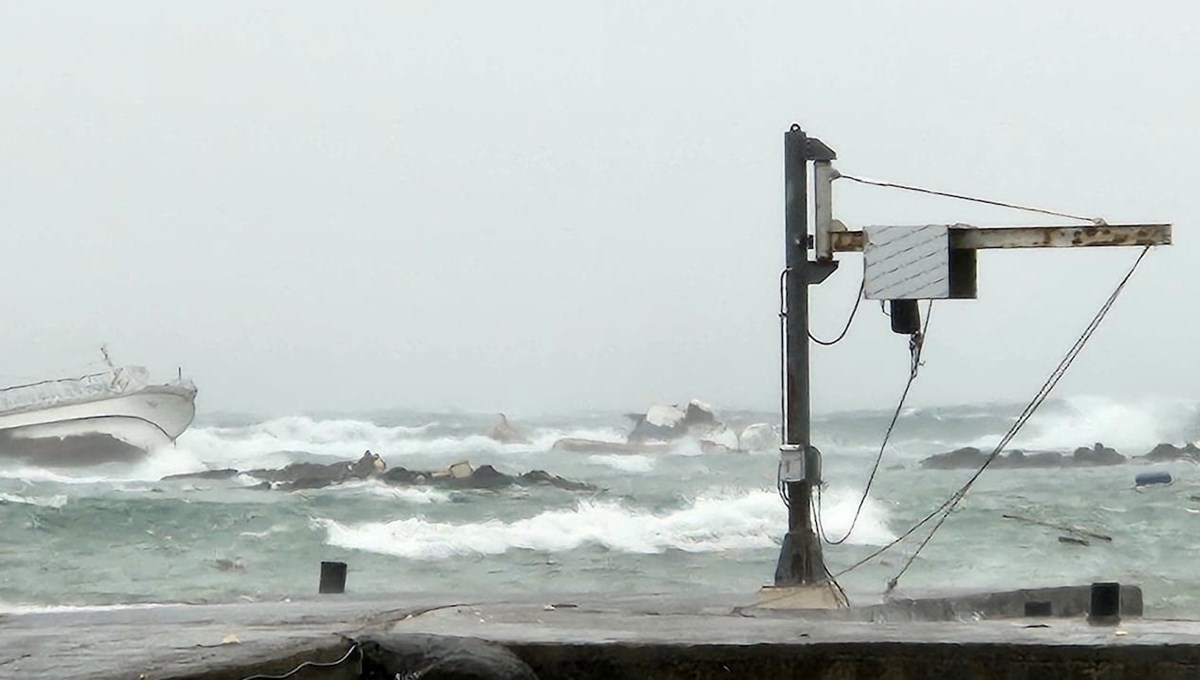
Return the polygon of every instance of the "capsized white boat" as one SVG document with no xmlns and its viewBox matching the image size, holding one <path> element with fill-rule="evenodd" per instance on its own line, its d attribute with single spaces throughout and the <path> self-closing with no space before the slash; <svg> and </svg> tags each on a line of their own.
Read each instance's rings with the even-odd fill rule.
<svg viewBox="0 0 1200 680">
<path fill-rule="evenodd" d="M 135 460 L 154 447 L 173 442 L 186 431 L 194 419 L 196 387 L 180 375 L 177 380 L 163 384 L 150 384 L 148 372 L 142 367 L 112 367 L 108 371 L 72 378 L 44 381 L 0 389 L 0 458 L 15 458 L 41 465 L 86 465 L 106 462 Z"/>
</svg>

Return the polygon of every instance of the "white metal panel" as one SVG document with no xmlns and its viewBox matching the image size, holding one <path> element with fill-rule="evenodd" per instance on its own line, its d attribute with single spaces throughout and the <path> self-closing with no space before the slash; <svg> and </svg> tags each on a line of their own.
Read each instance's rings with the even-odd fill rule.
<svg viewBox="0 0 1200 680">
<path fill-rule="evenodd" d="M 948 225 L 927 225 L 923 226 L 885 226 L 864 228 L 865 237 L 864 256 L 865 297 L 869 299 L 889 300 L 910 299 L 944 299 L 950 297 L 949 230 Z"/>
</svg>

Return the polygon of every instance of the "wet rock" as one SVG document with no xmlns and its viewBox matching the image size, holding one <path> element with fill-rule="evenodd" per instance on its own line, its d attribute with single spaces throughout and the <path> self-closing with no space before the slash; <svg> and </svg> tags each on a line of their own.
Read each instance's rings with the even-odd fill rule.
<svg viewBox="0 0 1200 680">
<path fill-rule="evenodd" d="M 1126 458 L 1114 450 L 1098 443 L 1091 447 L 1081 447 L 1069 456 L 1056 452 L 1026 452 L 1022 450 L 1014 450 L 1002 453 L 988 466 L 993 469 L 1084 467 L 1114 465 L 1126 462 Z M 921 461 L 921 467 L 927 469 L 964 469 L 977 468 L 983 465 L 990 454 L 974 447 L 964 447 L 950 452 L 933 455 Z"/>
<path fill-rule="evenodd" d="M 491 465 L 482 465 L 477 468 L 468 468 L 471 474 L 455 476 L 448 471 L 414 471 L 399 467 L 392 468 L 379 477 L 387 483 L 394 485 L 426 485 L 454 489 L 499 489 L 515 486 L 547 485 L 570 491 L 596 491 L 598 487 L 582 482 L 566 479 L 537 469 L 520 475 L 510 475 L 499 471 Z"/>
<path fill-rule="evenodd" d="M 499 489 L 512 486 L 548 485 L 571 491 L 594 491 L 599 489 L 587 483 L 570 480 L 537 470 L 518 475 L 506 474 L 489 465 L 474 467 L 467 461 L 461 461 L 441 470 L 410 470 L 403 467 L 388 468 L 379 456 L 368 451 L 356 462 L 345 461 L 331 464 L 294 463 L 279 469 L 261 469 L 246 471 L 247 474 L 263 481 L 250 489 L 275 489 L 287 491 L 322 488 L 354 480 L 376 479 L 390 485 L 401 486 L 421 485 L 452 489 Z M 171 476 L 171 478 L 183 478 L 220 473 L 225 477 L 232 477 L 240 473 L 235 470 L 224 470 Z"/>
<path fill-rule="evenodd" d="M 519 481 L 522 485 L 547 484 L 562 489 L 570 491 L 597 491 L 598 487 L 587 483 L 570 480 L 554 475 L 542 470 L 534 470 L 523 474 L 519 477 Z"/>
<path fill-rule="evenodd" d="M 321 488 L 351 480 L 360 480 L 378 475 L 386 466 L 378 455 L 367 450 L 358 461 L 327 464 L 310 463 L 304 462 L 291 464 L 279 469 L 259 469 L 248 471 L 249 475 L 271 483 L 274 487 L 288 490 Z"/>
<path fill-rule="evenodd" d="M 1180 460 L 1190 460 L 1195 461 L 1200 460 L 1200 448 L 1198 448 L 1192 443 L 1188 443 L 1181 448 L 1169 443 L 1160 443 L 1149 452 L 1142 457 L 1147 460 L 1156 462 Z"/>
<path fill-rule="evenodd" d="M 514 484 L 514 478 L 499 472 L 492 465 L 483 465 L 464 476 L 451 477 L 456 484 L 478 489 L 501 488 Z"/>
<path fill-rule="evenodd" d="M 365 637 L 359 639 L 363 655 L 361 677 L 367 680 L 393 680 L 397 678 L 409 678 L 425 680 L 539 680 L 531 668 L 505 647 L 478 639 L 424 635 L 391 635 L 383 637 Z"/>
<path fill-rule="evenodd" d="M 1123 464 L 1128 459 L 1115 450 L 1105 446 L 1101 443 L 1096 443 L 1091 447 L 1080 447 L 1073 452 L 1074 464 L 1085 466 L 1099 466 Z"/>
<path fill-rule="evenodd" d="M 921 467 L 929 469 L 956 469 L 972 467 L 977 467 L 982 464 L 987 456 L 976 447 L 964 447 L 950 452 L 933 455 L 921 461 Z"/>
</svg>

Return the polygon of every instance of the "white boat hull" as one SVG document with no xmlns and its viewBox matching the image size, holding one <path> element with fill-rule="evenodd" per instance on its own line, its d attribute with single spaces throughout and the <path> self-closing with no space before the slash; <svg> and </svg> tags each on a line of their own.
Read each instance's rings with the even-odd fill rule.
<svg viewBox="0 0 1200 680">
<path fill-rule="evenodd" d="M 16 458 L 51 465 L 84 465 L 110 461 L 125 461 L 136 459 L 152 448 L 175 441 L 192 423 L 195 413 L 195 388 L 181 385 L 157 385 L 95 399 L 0 414 L 0 457 Z"/>
</svg>

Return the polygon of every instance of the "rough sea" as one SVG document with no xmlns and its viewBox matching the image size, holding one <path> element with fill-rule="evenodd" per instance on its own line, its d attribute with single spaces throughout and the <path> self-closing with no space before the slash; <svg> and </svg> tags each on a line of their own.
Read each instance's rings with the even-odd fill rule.
<svg viewBox="0 0 1200 680">
<path fill-rule="evenodd" d="M 355 415 L 282 417 L 202 416 L 178 442 L 135 464 L 51 470 L 0 461 L 0 611 L 142 603 L 272 601 L 315 594 L 322 559 L 349 563 L 348 591 L 501 593 L 574 592 L 663 593 L 699 590 L 752 593 L 772 579 L 787 515 L 776 489 L 777 450 L 706 454 L 690 443 L 667 455 L 597 455 L 550 450 L 562 436 L 623 440 L 632 422 L 621 413 L 507 414 L 533 441 L 526 445 L 500 445 L 485 437 L 496 414 L 388 412 Z M 1134 475 L 1151 467 L 1134 462 L 1100 469 L 989 469 L 900 581 L 897 593 L 997 589 L 1115 580 L 1143 585 L 1149 616 L 1195 616 L 1200 610 L 1200 469 L 1186 462 L 1151 466 L 1172 472 L 1174 485 L 1134 489 Z M 835 573 L 889 541 L 952 494 L 973 470 L 923 470 L 917 463 L 924 457 L 970 444 L 988 450 L 1010 425 L 1020 406 L 999 404 L 909 410 L 902 415 L 861 518 L 848 543 L 825 547 L 826 562 Z M 603 492 L 572 492 L 542 486 L 477 492 L 395 487 L 371 481 L 304 491 L 261 490 L 253 479 L 161 481 L 163 476 L 212 468 L 264 468 L 300 461 L 354 460 L 369 448 L 393 466 L 436 470 L 462 460 L 512 473 L 537 469 L 600 486 Z M 1200 437 L 1196 404 L 1074 398 L 1048 402 L 1012 445 L 1030 450 L 1069 450 L 1101 441 L 1128 456 L 1140 456 L 1159 442 L 1183 443 Z M 849 525 L 890 413 L 854 412 L 815 417 L 814 437 L 824 456 L 823 524 L 830 535 L 840 535 Z M 917 541 L 911 539 L 840 579 L 854 602 L 876 602 Z M 1059 542 L 1063 532 L 1004 519 L 1005 513 L 1088 528 L 1114 538 L 1082 545 Z M 716 415 L 733 426 L 778 421 L 777 414 L 722 410 Z"/>
</svg>

